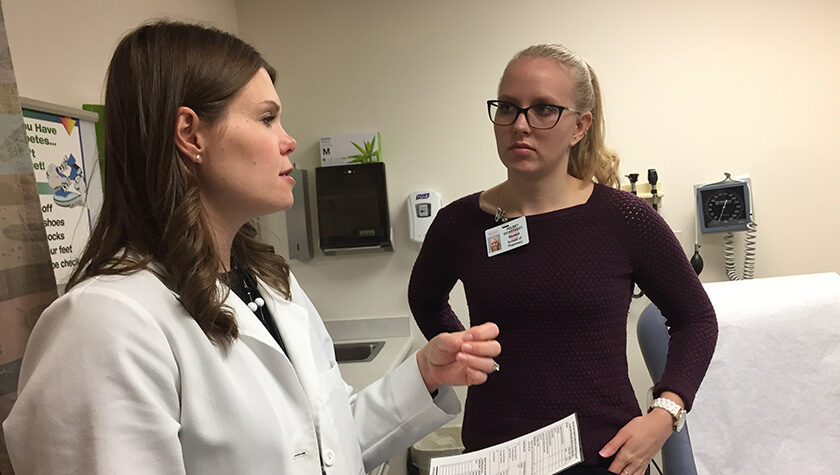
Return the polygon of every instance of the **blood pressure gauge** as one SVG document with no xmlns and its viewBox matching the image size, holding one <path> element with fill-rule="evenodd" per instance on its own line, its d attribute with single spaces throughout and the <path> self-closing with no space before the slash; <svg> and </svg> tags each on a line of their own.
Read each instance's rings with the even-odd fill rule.
<svg viewBox="0 0 840 475">
<path fill-rule="evenodd" d="M 704 233 L 727 231 L 745 231 L 752 215 L 751 209 L 749 181 L 732 180 L 726 173 L 726 179 L 720 182 L 696 187 L 697 209 L 699 218 L 700 231 Z"/>
<path fill-rule="evenodd" d="M 702 185 L 695 185 L 696 204 L 695 213 L 696 218 L 694 255 L 690 258 L 690 263 L 699 276 L 705 264 L 699 252 L 700 246 L 699 233 L 727 232 L 724 236 L 724 265 L 728 280 L 752 279 L 754 274 L 755 236 L 757 226 L 755 222 L 751 191 L 751 179 L 747 176 L 740 176 L 736 179 L 732 179 L 729 173 L 725 173 L 725 179 L 719 182 Z M 733 240 L 733 231 L 745 231 L 744 260 L 743 276 L 739 276 L 735 271 Z"/>
</svg>

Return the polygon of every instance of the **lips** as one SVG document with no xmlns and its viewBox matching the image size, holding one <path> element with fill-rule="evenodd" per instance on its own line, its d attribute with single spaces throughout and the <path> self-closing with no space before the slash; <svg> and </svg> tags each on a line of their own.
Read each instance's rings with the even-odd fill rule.
<svg viewBox="0 0 840 475">
<path fill-rule="evenodd" d="M 279 176 L 286 179 L 286 180 L 290 185 L 294 185 L 295 183 L 295 179 L 288 175 L 293 171 L 293 168 L 289 168 L 280 172 Z"/>
<path fill-rule="evenodd" d="M 533 147 L 528 144 L 522 142 L 518 142 L 508 147 L 512 150 L 535 150 L 534 147 Z"/>
</svg>

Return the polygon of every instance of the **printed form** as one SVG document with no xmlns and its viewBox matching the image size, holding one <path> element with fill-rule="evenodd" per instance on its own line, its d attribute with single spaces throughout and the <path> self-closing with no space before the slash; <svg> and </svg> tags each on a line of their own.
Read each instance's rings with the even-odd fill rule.
<svg viewBox="0 0 840 475">
<path fill-rule="evenodd" d="M 430 467 L 430 475 L 553 475 L 583 461 L 576 414 L 572 414 L 564 419 L 538 430 L 507 442 L 472 453 L 432 459 Z"/>
</svg>

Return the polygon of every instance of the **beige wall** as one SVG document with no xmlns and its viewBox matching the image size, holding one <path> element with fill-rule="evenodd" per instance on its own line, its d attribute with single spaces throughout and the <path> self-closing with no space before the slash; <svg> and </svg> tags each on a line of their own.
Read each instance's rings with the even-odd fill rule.
<svg viewBox="0 0 840 475">
<path fill-rule="evenodd" d="M 662 212 L 689 251 L 693 242 L 693 184 L 720 180 L 724 171 L 752 176 L 759 225 L 757 277 L 840 270 L 840 253 L 835 246 L 840 232 L 840 209 L 828 178 L 840 177 L 840 60 L 840 31 L 836 27 L 840 5 L 833 1 L 783 2 L 715 1 L 696 6 L 680 2 L 534 2 L 515 4 L 500 0 L 444 2 L 278 2 L 263 0 L 237 1 L 240 35 L 255 44 L 279 70 L 278 91 L 284 103 L 284 125 L 298 139 L 297 166 L 311 170 L 319 163 L 317 141 L 319 136 L 371 130 L 382 130 L 396 251 L 391 254 L 315 258 L 307 264 L 294 263 L 295 271 L 326 318 L 407 313 L 405 286 L 418 246 L 408 240 L 405 198 L 411 190 L 429 188 L 442 192 L 446 202 L 495 184 L 505 177 L 497 156 L 483 100 L 493 97 L 504 64 L 515 51 L 536 42 L 563 42 L 585 55 L 599 74 L 605 97 L 609 144 L 622 154 L 622 174 L 657 168 L 665 196 Z M 721 235 L 702 236 L 706 281 L 723 280 Z M 276 233 L 280 251 L 286 246 L 283 218 L 278 215 L 264 220 Z"/>
<path fill-rule="evenodd" d="M 20 95 L 79 109 L 83 103 L 102 103 L 104 77 L 113 49 L 124 34 L 148 19 L 166 16 L 184 20 L 199 21 L 237 33 L 237 20 L 234 0 L 152 0 L 115 2 L 103 0 L 3 0 L 3 7 L 11 53 Z"/>
<path fill-rule="evenodd" d="M 278 69 L 285 127 L 298 138 L 297 165 L 312 170 L 318 163 L 317 138 L 324 135 L 381 129 L 383 134 L 396 253 L 326 257 L 292 265 L 326 318 L 406 314 L 405 287 L 418 245 L 408 240 L 404 199 L 411 190 L 428 188 L 443 192 L 445 202 L 502 181 L 505 173 L 497 158 L 483 100 L 492 97 L 503 66 L 515 51 L 535 42 L 560 41 L 584 53 L 599 74 L 605 94 L 609 143 L 622 154 L 622 174 L 657 167 L 665 194 L 663 213 L 689 251 L 693 237 L 692 184 L 720 179 L 722 171 L 751 174 L 754 183 L 759 231 L 757 276 L 767 276 L 840 270 L 840 253 L 832 246 L 840 233 L 840 212 L 828 180 L 840 175 L 840 89 L 835 85 L 840 73 L 840 30 L 832 27 L 840 14 L 840 4 L 830 0 L 768 6 L 763 2 L 707 2 L 703 7 L 665 2 L 647 2 L 643 7 L 603 1 L 587 4 L 541 1 L 517 6 L 505 1 L 357 2 L 283 2 L 264 0 L 211 0 L 123 2 L 34 0 L 3 1 L 9 40 L 21 95 L 73 107 L 101 100 L 102 81 L 112 49 L 122 34 L 148 18 L 167 16 L 204 21 L 235 32 L 256 45 Z M 720 235 L 704 236 L 705 280 L 722 280 Z M 286 251 L 284 217 L 278 214 L 265 220 L 281 253 Z"/>
<path fill-rule="evenodd" d="M 741 1 L 680 2 L 441 1 L 280 2 L 264 0 L 238 0 L 239 34 L 256 45 L 279 70 L 278 91 L 284 103 L 284 125 L 298 139 L 297 166 L 311 170 L 319 163 L 317 141 L 320 136 L 374 130 L 382 131 L 396 252 L 387 254 L 332 257 L 319 256 L 307 263 L 292 263 L 294 271 L 326 319 L 371 315 L 408 314 L 405 286 L 419 247 L 407 239 L 406 195 L 416 189 L 442 191 L 446 202 L 502 181 L 505 172 L 498 160 L 483 101 L 493 97 L 503 67 L 514 52 L 537 42 L 563 42 L 588 58 L 600 76 L 605 98 L 609 143 L 622 154 L 621 174 L 657 169 L 665 195 L 662 211 L 688 252 L 693 246 L 693 184 L 720 180 L 724 171 L 752 176 L 759 227 L 756 277 L 840 270 L 840 211 L 832 184 L 840 174 L 840 28 L 840 3 L 833 1 L 775 2 Z M 721 235 L 702 236 L 705 281 L 723 280 Z M 638 301 L 631 310 L 629 355 L 633 382 L 640 397 L 649 382 L 635 340 L 635 317 L 644 305 Z M 282 214 L 264 220 L 281 252 L 285 252 L 285 229 Z M 463 320 L 467 314 L 462 292 L 456 291 L 452 301 Z"/>
</svg>

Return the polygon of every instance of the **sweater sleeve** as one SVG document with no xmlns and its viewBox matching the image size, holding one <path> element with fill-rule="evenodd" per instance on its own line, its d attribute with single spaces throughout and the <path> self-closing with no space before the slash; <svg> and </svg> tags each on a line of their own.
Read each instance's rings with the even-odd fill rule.
<svg viewBox="0 0 840 475">
<path fill-rule="evenodd" d="M 682 398 L 686 406 L 686 410 L 690 410 L 696 393 L 708 367 L 715 347 L 718 331 L 717 321 L 712 304 L 674 234 L 662 217 L 643 200 L 627 194 L 623 198 L 620 208 L 625 231 L 624 241 L 630 253 L 633 267 L 633 279 L 658 308 L 666 319 L 670 337 L 665 368 L 661 379 L 654 386 L 653 393 L 656 398 L 664 391 L 674 392 Z"/>
<path fill-rule="evenodd" d="M 456 250 L 451 236 L 458 232 L 455 228 L 456 221 L 452 215 L 452 204 L 439 212 L 429 229 L 411 273 L 408 292 L 409 305 L 418 326 L 426 338 L 430 340 L 438 333 L 460 331 L 464 328 L 449 304 L 449 294 L 457 280 L 457 273 L 455 264 Z"/>
</svg>

